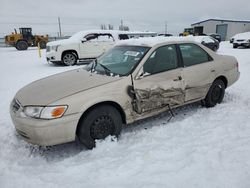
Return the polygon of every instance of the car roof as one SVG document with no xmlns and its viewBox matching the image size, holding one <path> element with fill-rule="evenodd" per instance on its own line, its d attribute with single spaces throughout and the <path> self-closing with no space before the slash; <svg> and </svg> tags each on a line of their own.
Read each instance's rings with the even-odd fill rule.
<svg viewBox="0 0 250 188">
<path fill-rule="evenodd" d="M 146 37 L 134 39 L 125 40 L 121 41 L 118 42 L 116 46 L 121 46 L 125 45 L 130 46 L 146 46 L 151 47 L 164 43 L 177 43 L 186 42 L 197 43 L 201 43 L 201 42 L 204 37 L 209 37 L 207 36 L 191 36 L 179 37 L 175 37 L 171 36 L 171 37 L 158 36 L 156 37 Z"/>
</svg>

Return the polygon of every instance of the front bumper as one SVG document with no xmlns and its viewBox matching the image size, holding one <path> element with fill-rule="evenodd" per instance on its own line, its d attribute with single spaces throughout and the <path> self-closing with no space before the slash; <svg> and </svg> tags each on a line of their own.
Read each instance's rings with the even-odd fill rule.
<svg viewBox="0 0 250 188">
<path fill-rule="evenodd" d="M 233 45 L 241 46 L 246 47 L 250 47 L 250 43 L 248 42 L 233 42 Z"/>
<path fill-rule="evenodd" d="M 61 118 L 49 120 L 45 120 L 26 117 L 21 117 L 19 111 L 15 112 L 12 110 L 10 110 L 10 114 L 13 122 L 15 126 L 17 133 L 21 135 L 23 139 L 30 143 L 41 146 L 48 146 L 60 144 L 70 142 L 75 140 L 76 129 L 78 122 L 80 118 L 80 114 L 78 114 L 66 115 Z"/>
<path fill-rule="evenodd" d="M 46 58 L 49 63 L 49 61 L 52 62 L 57 62 L 61 61 L 61 54 L 53 50 L 52 51 L 46 52 Z"/>
</svg>

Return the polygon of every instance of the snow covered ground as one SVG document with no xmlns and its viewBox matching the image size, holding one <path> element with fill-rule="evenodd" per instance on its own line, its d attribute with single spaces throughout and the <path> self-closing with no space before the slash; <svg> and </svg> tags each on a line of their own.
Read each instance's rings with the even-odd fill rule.
<svg viewBox="0 0 250 188">
<path fill-rule="evenodd" d="M 41 148 L 28 144 L 17 135 L 9 115 L 9 104 L 18 89 L 30 82 L 48 75 L 80 67 L 60 67 L 47 64 L 44 50 L 42 59 L 38 59 L 38 53 L 35 48 L 27 51 L 17 51 L 13 48 L 0 48 L 0 172 L 0 187 L 89 187 L 112 187 L 137 188 L 144 187 L 163 188 L 202 187 L 213 188 L 250 188 L 250 182 L 250 60 L 250 49 L 233 49 L 231 44 L 224 42 L 217 53 L 233 55 L 238 59 L 241 72 L 240 80 L 234 85 L 226 90 L 224 102 L 216 107 L 208 109 L 202 107 L 198 104 L 193 104 L 174 110 L 176 116 L 168 123 L 169 116 L 167 112 L 160 116 L 141 121 L 124 129 L 119 140 L 114 142 L 110 138 L 98 143 L 96 148 L 91 151 L 83 150 L 76 142 L 47 148 Z"/>
</svg>

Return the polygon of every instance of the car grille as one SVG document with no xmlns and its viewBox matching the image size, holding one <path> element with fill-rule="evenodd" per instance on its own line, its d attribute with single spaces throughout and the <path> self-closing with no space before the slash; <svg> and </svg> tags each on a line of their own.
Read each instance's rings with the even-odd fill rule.
<svg viewBox="0 0 250 188">
<path fill-rule="evenodd" d="M 237 40 L 237 42 L 243 42 L 245 40 L 239 39 L 241 40 Z"/>
<path fill-rule="evenodd" d="M 12 110 L 13 112 L 17 112 L 21 107 L 21 105 L 19 101 L 15 99 L 14 99 L 12 103 Z"/>
<path fill-rule="evenodd" d="M 46 52 L 50 52 L 51 49 L 50 46 L 47 46 L 46 48 Z"/>
</svg>

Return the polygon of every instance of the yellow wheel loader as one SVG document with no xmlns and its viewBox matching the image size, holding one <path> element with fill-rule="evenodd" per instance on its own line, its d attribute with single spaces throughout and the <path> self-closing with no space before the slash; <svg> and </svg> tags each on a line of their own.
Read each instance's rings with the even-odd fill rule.
<svg viewBox="0 0 250 188">
<path fill-rule="evenodd" d="M 13 33 L 10 35 L 5 36 L 5 42 L 6 44 L 14 47 L 18 50 L 27 50 L 28 47 L 33 46 L 38 46 L 38 43 L 41 49 L 45 49 L 48 41 L 48 35 L 33 35 L 32 32 L 32 28 L 19 28 L 20 33 L 17 33 L 16 29 L 15 28 L 15 33 Z"/>
</svg>

